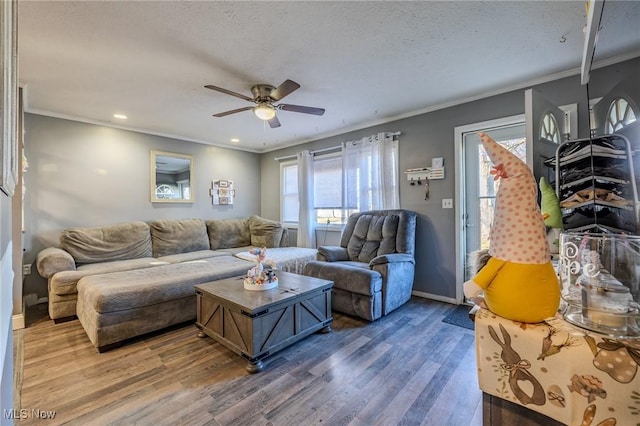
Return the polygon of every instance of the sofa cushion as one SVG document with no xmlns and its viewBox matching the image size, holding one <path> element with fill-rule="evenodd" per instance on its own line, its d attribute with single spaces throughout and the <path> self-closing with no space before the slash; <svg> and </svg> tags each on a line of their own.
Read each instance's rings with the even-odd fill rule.
<svg viewBox="0 0 640 426">
<path fill-rule="evenodd" d="M 78 293 L 76 287 L 79 280 L 85 276 L 102 274 L 120 271 L 127 271 L 137 269 L 144 269 L 166 264 L 166 262 L 162 262 L 154 258 L 143 258 L 109 262 L 103 262 L 91 264 L 80 265 L 77 270 L 57 272 L 49 281 L 49 290 L 50 294 L 63 295 Z"/>
<path fill-rule="evenodd" d="M 147 257 L 145 258 L 131 259 L 119 261 L 113 261 L 82 265 L 77 267 L 77 270 L 89 274 L 100 274 L 121 271 L 127 271 L 129 270 L 146 268 L 163 265 L 169 263 L 152 257 Z"/>
<path fill-rule="evenodd" d="M 83 264 L 141 258 L 152 256 L 149 226 L 143 222 L 130 222 L 110 226 L 86 228 L 74 228 L 63 231 L 60 236 L 61 247 L 74 257 L 76 264 Z"/>
<path fill-rule="evenodd" d="M 194 285 L 202 283 L 246 274 L 250 264 L 232 256 L 223 256 L 196 261 L 158 266 L 147 270 L 136 270 L 88 276 L 81 279 L 78 283 L 78 289 L 79 297 L 83 298 L 84 305 L 92 308 L 99 313 L 126 311 L 136 308 L 152 305 L 195 295 Z M 242 287 L 242 280 L 238 280 L 238 285 Z"/>
<path fill-rule="evenodd" d="M 182 220 L 158 220 L 151 222 L 151 237 L 154 257 L 159 257 L 182 253 L 190 252 L 209 249 L 209 242 L 205 222 L 200 219 L 186 219 Z"/>
<path fill-rule="evenodd" d="M 396 240 L 398 229 L 399 219 L 399 215 L 370 215 L 364 214 L 358 218 L 346 248 L 350 259 L 362 262 L 369 262 L 378 255 L 396 253 Z"/>
<path fill-rule="evenodd" d="M 229 219 L 227 220 L 207 220 L 206 224 L 209 240 L 211 250 L 225 249 L 230 248 L 242 247 L 251 245 L 251 235 L 248 219 Z"/>
<path fill-rule="evenodd" d="M 171 255 L 159 257 L 158 260 L 169 263 L 178 263 L 204 259 L 220 256 L 229 256 L 232 254 L 221 251 L 203 250 L 198 251 L 190 252 Z"/>
<path fill-rule="evenodd" d="M 278 247 L 282 238 L 283 232 L 283 228 L 281 223 L 263 218 L 255 215 L 249 218 L 249 226 L 251 234 L 251 245 L 259 247 L 265 247 L 269 248 L 274 247 Z"/>
<path fill-rule="evenodd" d="M 231 248 L 227 248 L 218 250 L 217 252 L 233 255 L 238 254 L 236 253 L 246 252 L 256 247 L 254 246 L 248 245 L 250 246 L 246 246 Z"/>
</svg>

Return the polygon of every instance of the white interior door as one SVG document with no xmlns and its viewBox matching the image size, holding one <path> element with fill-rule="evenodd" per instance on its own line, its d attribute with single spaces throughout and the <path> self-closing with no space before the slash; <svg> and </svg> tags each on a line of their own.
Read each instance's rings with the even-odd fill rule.
<svg viewBox="0 0 640 426">
<path fill-rule="evenodd" d="M 466 192 L 465 201 L 465 237 L 466 255 L 478 249 L 487 249 L 489 245 L 489 234 L 494 214 L 495 196 L 498 183 L 490 173 L 493 166 L 480 142 L 480 139 L 476 132 L 468 132 L 463 135 L 463 147 L 465 154 L 465 188 Z M 525 137 L 525 127 L 523 122 L 496 128 L 487 128 L 479 130 L 488 134 L 496 141 L 525 161 L 526 150 Z M 465 276 L 465 281 L 470 277 Z"/>
</svg>

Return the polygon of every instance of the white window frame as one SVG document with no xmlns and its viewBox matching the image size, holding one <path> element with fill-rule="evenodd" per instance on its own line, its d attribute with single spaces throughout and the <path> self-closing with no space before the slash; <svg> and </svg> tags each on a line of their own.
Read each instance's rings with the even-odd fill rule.
<svg viewBox="0 0 640 426">
<path fill-rule="evenodd" d="M 638 120 L 638 113 L 634 110 L 633 106 L 629 100 L 622 96 L 615 97 L 609 105 L 605 119 L 605 134 L 611 134 L 630 125 Z M 620 106 L 624 101 L 625 110 L 620 112 Z M 633 120 L 628 120 L 627 117 L 631 113 Z M 612 115 L 615 115 L 615 121 L 614 123 Z M 619 114 L 622 112 L 622 116 Z"/>
<path fill-rule="evenodd" d="M 297 229 L 298 225 L 298 221 L 284 221 L 285 201 L 285 176 L 285 168 L 293 166 L 297 166 L 297 160 L 291 160 L 289 161 L 284 161 L 280 162 L 280 221 L 287 227 L 293 229 Z M 318 209 L 314 209 L 316 212 L 316 221 L 314 225 L 315 229 L 326 230 L 341 230 L 345 223 L 332 223 L 328 225 L 318 220 L 317 213 Z M 341 157 L 341 152 L 334 152 L 315 156 L 314 157 L 313 161 L 320 161 L 324 159 Z M 294 195 L 293 193 L 288 195 Z"/>
<path fill-rule="evenodd" d="M 345 209 L 343 205 L 344 201 L 341 187 L 340 192 L 340 205 L 336 208 L 332 210 L 339 210 L 341 214 L 345 214 L 345 217 L 341 217 L 340 221 L 327 224 L 325 221 L 320 220 L 318 214 L 319 210 L 331 210 L 327 208 L 321 209 L 314 206 L 315 216 L 314 228 L 321 230 L 336 230 L 340 231 L 344 226 L 349 215 L 355 212 L 366 210 L 367 206 L 360 206 L 360 209 Z M 289 195 L 296 195 L 298 194 L 285 194 L 285 169 L 293 166 L 297 166 L 297 160 L 280 161 L 280 221 L 288 227 L 296 229 L 298 225 L 298 221 L 285 220 L 284 216 L 285 208 L 285 198 Z M 340 166 L 341 176 L 344 175 L 344 162 L 343 153 L 341 150 L 336 152 L 325 153 L 318 155 L 314 155 L 313 161 L 316 163 L 326 160 L 333 159 L 339 159 L 341 164 Z M 399 186 L 399 177 L 396 177 L 398 186 Z M 374 191 L 376 188 L 370 188 L 369 191 Z M 318 171 L 314 168 L 314 174 Z M 344 179 L 341 177 L 341 181 Z"/>
<path fill-rule="evenodd" d="M 315 217 L 316 217 L 315 226 L 316 229 L 329 230 L 341 230 L 346 222 L 332 223 L 328 224 L 319 220 L 318 219 L 318 211 L 320 209 L 313 207 L 316 212 Z M 332 159 L 339 158 L 341 159 L 341 173 L 344 173 L 344 164 L 342 164 L 342 151 L 337 151 L 339 152 L 335 152 L 314 156 L 314 162 L 319 161 Z M 341 210 L 344 208 L 340 205 L 339 210 Z M 340 194 L 341 200 L 342 198 L 342 194 Z M 321 209 L 324 210 L 330 210 L 328 209 Z M 346 218 L 343 219 L 346 221 Z"/>
<path fill-rule="evenodd" d="M 295 166 L 297 171 L 297 160 L 292 160 L 288 161 L 284 161 L 280 162 L 280 219 L 281 223 L 288 228 L 297 229 L 298 221 L 284 221 L 285 201 L 285 195 L 294 195 L 292 194 L 285 194 L 285 169 L 289 167 Z M 295 195 L 298 196 L 297 185 Z M 297 180 L 297 172 L 296 174 L 296 182 Z M 299 204 L 299 198 L 298 200 L 298 206 Z"/>
</svg>

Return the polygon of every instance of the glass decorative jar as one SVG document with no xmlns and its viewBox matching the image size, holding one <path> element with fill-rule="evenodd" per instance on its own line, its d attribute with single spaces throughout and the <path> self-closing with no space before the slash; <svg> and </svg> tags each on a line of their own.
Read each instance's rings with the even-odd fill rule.
<svg viewBox="0 0 640 426">
<path fill-rule="evenodd" d="M 561 284 L 564 309 L 563 314 L 565 320 L 577 326 L 618 338 L 640 338 L 640 235 L 579 233 L 563 232 L 560 237 L 560 256 L 558 270 Z"/>
</svg>

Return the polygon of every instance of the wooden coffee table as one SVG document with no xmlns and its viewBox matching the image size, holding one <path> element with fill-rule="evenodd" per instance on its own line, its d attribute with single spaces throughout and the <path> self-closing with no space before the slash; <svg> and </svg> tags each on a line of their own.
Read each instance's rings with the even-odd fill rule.
<svg viewBox="0 0 640 426">
<path fill-rule="evenodd" d="M 200 330 L 198 337 L 209 336 L 249 361 L 246 369 L 251 373 L 257 373 L 264 368 L 263 359 L 315 332 L 327 333 L 331 331 L 331 290 L 334 282 L 326 280 L 278 271 L 279 284 L 277 288 L 263 291 L 246 291 L 243 286 L 243 277 L 237 277 L 196 285 L 197 305 L 197 320 L 196 325 Z"/>
</svg>

